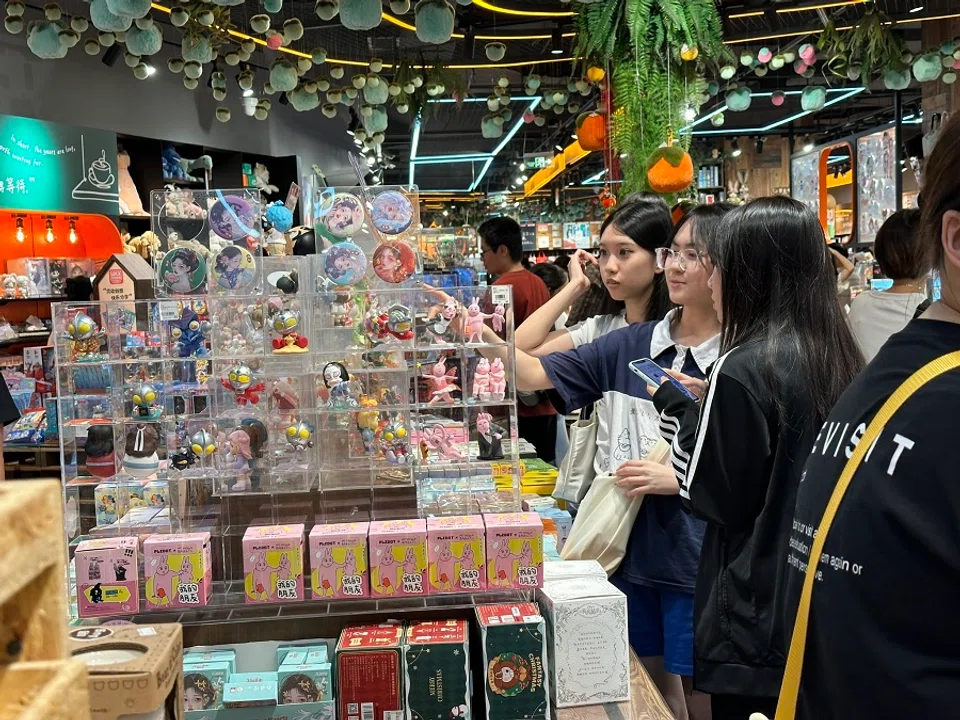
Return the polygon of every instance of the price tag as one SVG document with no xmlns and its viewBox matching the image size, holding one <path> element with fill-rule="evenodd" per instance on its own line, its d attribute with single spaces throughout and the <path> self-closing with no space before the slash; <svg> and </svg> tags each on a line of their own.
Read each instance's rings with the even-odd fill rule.
<svg viewBox="0 0 960 720">
<path fill-rule="evenodd" d="M 162 301 L 159 306 L 159 315 L 161 321 L 174 321 L 179 319 L 180 315 L 180 309 L 179 302 L 175 301 Z"/>
<path fill-rule="evenodd" d="M 501 305 L 505 305 L 509 303 L 510 297 L 510 290 L 508 286 L 492 286 L 492 300 L 494 304 Z"/>
</svg>

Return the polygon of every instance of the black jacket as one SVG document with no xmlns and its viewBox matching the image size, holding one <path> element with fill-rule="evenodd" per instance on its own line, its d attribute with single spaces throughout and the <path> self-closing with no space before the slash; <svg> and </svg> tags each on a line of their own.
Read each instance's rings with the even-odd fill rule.
<svg viewBox="0 0 960 720">
<path fill-rule="evenodd" d="M 684 508 L 707 522 L 695 590 L 694 686 L 705 693 L 776 697 L 780 688 L 788 641 L 783 622 L 782 574 L 786 573 L 788 538 L 800 473 L 817 431 L 812 404 L 796 373 L 785 368 L 769 381 L 763 374 L 759 343 L 749 343 L 720 357 L 712 370 L 708 392 L 699 407 L 668 382 L 656 392 L 654 402 L 661 415 L 661 432 L 671 445 Z M 786 413 L 782 423 L 777 400 Z"/>
</svg>

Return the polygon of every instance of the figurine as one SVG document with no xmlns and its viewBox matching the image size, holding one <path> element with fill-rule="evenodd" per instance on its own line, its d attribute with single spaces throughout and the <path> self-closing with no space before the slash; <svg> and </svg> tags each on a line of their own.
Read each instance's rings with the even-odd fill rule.
<svg viewBox="0 0 960 720">
<path fill-rule="evenodd" d="M 353 408 L 358 406 L 358 401 L 351 395 L 350 376 L 345 366 L 338 362 L 330 362 L 325 365 L 322 372 L 324 384 L 329 392 L 327 407 L 335 409 Z"/>
<path fill-rule="evenodd" d="M 17 284 L 16 275 L 12 274 L 3 275 L 0 281 L 0 287 L 2 287 L 3 297 L 8 299 L 12 299 L 16 298 L 17 288 Z"/>
<path fill-rule="evenodd" d="M 356 308 L 356 304 L 349 293 L 340 292 L 335 295 L 335 297 L 331 305 L 331 311 L 334 327 L 354 327 L 354 315 Z"/>
<path fill-rule="evenodd" d="M 424 429 L 424 440 L 427 450 L 437 453 L 439 460 L 447 459 L 460 460 L 465 459 L 463 455 L 450 438 L 447 437 L 445 427 L 439 424 L 436 424 L 432 426 Z"/>
<path fill-rule="evenodd" d="M 496 401 L 500 401 L 504 400 L 506 388 L 505 369 L 503 362 L 500 358 L 496 358 L 491 362 L 490 375 L 490 399 Z"/>
<path fill-rule="evenodd" d="M 205 429 L 196 432 L 191 436 L 189 448 L 199 459 L 213 454 L 217 449 L 216 439 L 210 431 Z"/>
<path fill-rule="evenodd" d="M 492 326 L 495 332 L 500 333 L 502 332 L 505 326 L 506 317 L 505 319 L 506 305 L 499 303 L 494 306 L 494 312 L 492 316 L 490 316 Z"/>
<path fill-rule="evenodd" d="M 253 371 L 247 364 L 239 363 L 230 368 L 225 378 L 221 378 L 221 383 L 223 387 L 233 392 L 238 405 L 245 406 L 249 403 L 255 405 L 259 402 L 260 397 L 259 393 L 264 391 L 265 387 L 264 383 L 255 379 L 253 375 Z"/>
<path fill-rule="evenodd" d="M 278 291 L 286 295 L 295 295 L 299 289 L 299 283 L 298 272 L 292 269 L 289 273 L 278 278 L 274 284 Z"/>
<path fill-rule="evenodd" d="M 184 307 L 178 320 L 171 323 L 171 336 L 174 340 L 173 351 L 179 358 L 204 357 L 209 356 L 209 351 L 205 346 L 206 335 L 210 332 L 212 326 L 208 320 L 202 320 L 194 310 L 188 307 Z"/>
<path fill-rule="evenodd" d="M 359 402 L 362 409 L 356 413 L 356 424 L 360 433 L 361 439 L 365 452 L 370 453 L 374 452 L 374 442 L 376 434 L 380 424 L 379 417 L 379 412 L 375 409 L 377 405 L 377 400 L 366 395 L 362 395 Z"/>
<path fill-rule="evenodd" d="M 472 301 L 467 310 L 466 327 L 467 343 L 481 343 L 485 320 L 494 316 L 481 311 L 477 297 L 473 297 Z"/>
<path fill-rule="evenodd" d="M 485 358 L 480 356 L 475 369 L 472 390 L 472 397 L 478 401 L 486 401 L 490 399 L 490 362 Z"/>
<path fill-rule="evenodd" d="M 286 309 L 274 314 L 272 326 L 275 332 L 279 333 L 281 337 L 275 337 L 272 342 L 274 354 L 284 354 L 308 352 L 308 339 L 297 332 L 301 322 L 301 316 L 299 311 L 295 309 Z"/>
<path fill-rule="evenodd" d="M 478 458 L 482 460 L 499 460 L 504 458 L 502 447 L 503 428 L 493 423 L 491 413 L 482 412 L 477 415 L 476 427 L 479 449 Z"/>
<path fill-rule="evenodd" d="M 177 452 L 170 455 L 169 460 L 171 466 L 176 470 L 182 472 L 188 469 L 194 465 L 198 459 L 196 455 L 189 447 L 183 446 Z"/>
<path fill-rule="evenodd" d="M 378 345 L 391 337 L 404 341 L 413 339 L 413 317 L 411 311 L 406 306 L 399 304 L 393 304 L 384 310 L 373 304 L 364 316 L 364 332 L 369 341 L 374 345 Z"/>
<path fill-rule="evenodd" d="M 382 425 L 378 432 L 378 447 L 389 464 L 405 465 L 409 463 L 409 448 L 407 440 L 407 430 L 401 420 L 395 418 Z"/>
<path fill-rule="evenodd" d="M 238 475 L 237 480 L 230 489 L 235 492 L 247 492 L 251 490 L 250 475 L 252 471 L 251 464 L 252 458 L 251 437 L 243 428 L 232 431 L 226 438 L 228 445 L 228 451 L 225 457 L 225 464 L 223 469 L 228 473 Z"/>
<path fill-rule="evenodd" d="M 149 383 L 144 382 L 137 385 L 134 389 L 132 397 L 133 405 L 131 416 L 136 419 L 156 419 L 160 417 L 163 409 L 156 404 L 158 394 L 155 387 Z"/>
<path fill-rule="evenodd" d="M 454 382 L 458 370 L 454 367 L 447 370 L 444 357 L 441 357 L 431 368 L 430 372 L 422 376 L 429 383 L 431 398 L 426 405 L 431 406 L 441 403 L 453 404 L 455 400 L 452 393 L 460 389 Z"/>
<path fill-rule="evenodd" d="M 160 433 L 158 425 L 154 423 L 139 423 L 126 427 L 125 442 L 125 450 L 122 464 L 125 472 L 137 478 L 146 477 L 156 472 L 159 466 L 159 461 L 157 450 L 160 443 Z"/>
<path fill-rule="evenodd" d="M 451 324 L 459 314 L 459 309 L 456 301 L 452 298 L 448 298 L 439 314 L 428 321 L 426 325 L 427 330 L 432 334 L 436 343 L 448 343 L 452 341 Z"/>
<path fill-rule="evenodd" d="M 103 358 L 99 351 L 101 341 L 104 335 L 95 321 L 88 315 L 82 311 L 78 311 L 69 322 L 64 337 L 72 342 L 72 360 L 78 362 L 100 362 Z"/>
<path fill-rule="evenodd" d="M 285 435 L 288 443 L 293 449 L 299 455 L 307 449 L 313 446 L 312 436 L 313 428 L 307 423 L 301 420 L 288 426 L 285 431 Z"/>
<path fill-rule="evenodd" d="M 289 378 L 285 380 L 274 380 L 272 384 L 272 390 L 271 395 L 277 410 L 284 414 L 292 414 L 300 405 L 300 400 L 299 393 Z"/>
</svg>

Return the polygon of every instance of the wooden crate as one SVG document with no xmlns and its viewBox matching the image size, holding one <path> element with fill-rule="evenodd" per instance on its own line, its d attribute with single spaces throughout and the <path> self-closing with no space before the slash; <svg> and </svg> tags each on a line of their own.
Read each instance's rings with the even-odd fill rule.
<svg viewBox="0 0 960 720">
<path fill-rule="evenodd" d="M 0 720 L 89 720 L 89 702 L 86 665 L 75 660 L 14 663 L 0 670 Z"/>
</svg>

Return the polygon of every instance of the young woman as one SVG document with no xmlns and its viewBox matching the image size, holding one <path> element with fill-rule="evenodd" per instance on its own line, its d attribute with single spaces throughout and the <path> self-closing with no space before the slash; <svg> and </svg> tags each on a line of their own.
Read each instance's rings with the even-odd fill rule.
<svg viewBox="0 0 960 720">
<path fill-rule="evenodd" d="M 852 301 L 847 319 L 866 361 L 870 362 L 890 336 L 902 330 L 915 315 L 919 307 L 927 301 L 926 290 L 927 249 L 921 243 L 918 232 L 920 211 L 912 209 L 904 209 L 894 213 L 884 222 L 877 234 L 874 244 L 874 253 L 883 275 L 893 280 L 893 286 L 884 291 L 872 290 L 861 293 Z"/>
<path fill-rule="evenodd" d="M 703 398 L 702 408 L 668 381 L 655 391 L 653 402 L 661 413 L 661 431 L 671 443 L 682 503 L 697 517 L 707 522 L 696 585 L 695 618 L 695 689 L 711 695 L 713 720 L 744 720 L 753 712 L 774 710 L 785 663 L 786 635 L 782 620 L 782 600 L 776 591 L 786 571 L 791 517 L 804 460 L 828 411 L 862 366 L 862 359 L 835 298 L 835 280 L 817 217 L 802 204 L 786 197 L 757 199 L 729 213 L 707 245 L 713 268 L 711 282 L 714 305 L 721 320 L 721 356 L 712 369 L 710 382 L 677 376 Z"/>
<path fill-rule="evenodd" d="M 627 594 L 631 645 L 654 678 L 676 718 L 704 718 L 708 699 L 692 694 L 693 652 L 693 592 L 704 524 L 682 511 L 677 478 L 670 468 L 644 459 L 658 442 L 658 419 L 643 381 L 628 368 L 631 361 L 648 357 L 663 367 L 702 377 L 718 356 L 719 326 L 707 283 L 712 269 L 702 244 L 714 232 L 727 208 L 717 204 L 692 210 L 676 232 L 669 247 L 658 248 L 658 266 L 665 277 L 671 301 L 682 306 L 658 322 L 636 323 L 603 335 L 591 343 L 538 358 L 517 350 L 517 388 L 522 389 L 556 389 L 570 408 L 579 408 L 599 401 L 597 448 L 594 465 L 597 473 L 618 473 L 618 484 L 628 496 L 646 496 L 634 525 L 625 557 L 612 580 Z M 607 276 L 633 282 L 617 273 Z"/>
<path fill-rule="evenodd" d="M 657 269 L 655 252 L 669 242 L 673 228 L 669 210 L 663 200 L 643 198 L 620 206 L 604 220 L 601 229 L 599 260 L 581 249 L 571 257 L 568 270 L 570 281 L 545 304 L 529 317 L 516 329 L 515 340 L 517 348 L 536 356 L 567 350 L 589 343 L 604 334 L 632 323 L 661 319 L 669 309 L 670 303 L 663 276 Z M 583 263 L 598 263 L 605 288 L 614 304 L 608 308 L 609 312 L 585 320 L 571 327 L 555 331 L 554 326 L 558 318 L 592 287 L 583 269 Z"/>
<path fill-rule="evenodd" d="M 957 468 L 960 463 L 956 418 L 960 397 L 960 371 L 953 370 L 930 381 L 910 397 L 888 422 L 859 467 L 841 501 L 820 556 L 819 581 L 814 583 L 796 718 L 803 720 L 926 718 L 955 717 L 960 674 L 956 642 L 960 629 L 956 600 L 960 577 L 957 526 L 960 504 Z M 924 170 L 921 197 L 920 241 L 927 254 L 919 275 L 930 265 L 940 272 L 943 297 L 888 341 L 832 409 L 808 456 L 791 523 L 785 529 L 791 548 L 778 591 L 788 597 L 787 630 L 791 630 L 811 548 L 826 506 L 844 466 L 880 407 L 908 377 L 935 359 L 960 350 L 960 158 L 960 114 L 946 123 Z"/>
</svg>

